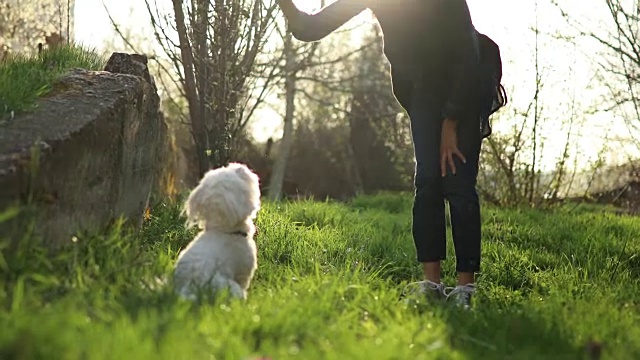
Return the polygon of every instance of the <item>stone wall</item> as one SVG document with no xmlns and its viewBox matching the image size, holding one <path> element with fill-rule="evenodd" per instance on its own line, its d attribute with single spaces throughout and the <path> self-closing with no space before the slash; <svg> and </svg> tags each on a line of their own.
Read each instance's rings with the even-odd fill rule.
<svg viewBox="0 0 640 360">
<path fill-rule="evenodd" d="M 164 144 L 167 136 L 166 125 L 159 109 L 159 96 L 146 67 L 146 57 L 115 53 L 107 64 L 106 71 L 94 72 L 79 69 L 72 71 L 57 82 L 49 96 L 40 100 L 36 110 L 16 117 L 10 123 L 0 124 L 0 210 L 17 205 L 22 209 L 22 215 L 12 221 L 0 224 L 0 235 L 18 240 L 30 224 L 34 224 L 36 233 L 49 244 L 55 246 L 69 241 L 75 233 L 86 230 L 96 231 L 122 215 L 135 225 L 139 225 L 148 203 L 149 197 L 162 169 Z"/>
</svg>

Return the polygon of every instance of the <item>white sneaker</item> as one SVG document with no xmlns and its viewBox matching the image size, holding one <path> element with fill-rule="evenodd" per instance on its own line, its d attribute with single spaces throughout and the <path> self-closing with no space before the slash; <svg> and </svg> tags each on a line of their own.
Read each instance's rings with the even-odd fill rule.
<svg viewBox="0 0 640 360">
<path fill-rule="evenodd" d="M 460 285 L 453 287 L 448 287 L 443 290 L 443 293 L 447 301 L 451 298 L 455 305 L 459 306 L 465 309 L 469 309 L 471 306 L 471 299 L 476 290 L 475 284 L 468 284 L 464 285 Z"/>
<path fill-rule="evenodd" d="M 402 297 L 405 297 L 405 302 L 410 303 L 420 303 L 420 299 L 423 298 L 426 300 L 440 300 L 444 298 L 444 284 L 440 283 L 436 283 L 429 280 L 422 281 L 414 282 L 408 284 L 403 291 Z"/>
</svg>

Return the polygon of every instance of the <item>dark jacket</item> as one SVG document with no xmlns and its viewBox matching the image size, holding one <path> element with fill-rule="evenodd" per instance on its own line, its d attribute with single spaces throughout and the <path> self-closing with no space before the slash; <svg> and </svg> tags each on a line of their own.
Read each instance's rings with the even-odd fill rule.
<svg viewBox="0 0 640 360">
<path fill-rule="evenodd" d="M 426 92 L 432 94 L 441 100 L 443 117 L 457 120 L 464 119 L 477 94 L 477 40 L 466 0 L 338 0 L 313 14 L 298 12 L 298 16 L 289 18 L 289 27 L 294 37 L 302 41 L 316 41 L 322 39 L 356 15 L 369 7 L 375 15 L 384 35 L 384 52 L 391 66 L 393 92 L 399 102 L 405 109 L 409 111 L 412 94 L 418 84 Z M 291 0 L 280 0 L 281 4 Z"/>
</svg>

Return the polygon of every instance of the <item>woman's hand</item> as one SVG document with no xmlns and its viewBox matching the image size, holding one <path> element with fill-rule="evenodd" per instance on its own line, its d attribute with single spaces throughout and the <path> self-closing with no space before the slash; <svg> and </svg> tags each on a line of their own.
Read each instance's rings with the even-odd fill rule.
<svg viewBox="0 0 640 360">
<path fill-rule="evenodd" d="M 288 22 L 288 27 L 294 37 L 299 40 L 305 42 L 312 42 L 321 40 L 351 19 L 367 8 L 367 0 L 340 0 L 334 1 L 312 14 L 301 11 L 295 5 L 292 0 L 277 0 L 279 6 Z"/>
<path fill-rule="evenodd" d="M 457 146 L 457 121 L 450 119 L 445 119 L 442 126 L 440 154 L 441 176 L 446 176 L 447 170 L 447 163 L 451 168 L 451 170 L 454 175 L 456 174 L 456 168 L 454 162 L 454 156 L 456 156 L 464 163 L 466 163 L 466 159 Z"/>
</svg>

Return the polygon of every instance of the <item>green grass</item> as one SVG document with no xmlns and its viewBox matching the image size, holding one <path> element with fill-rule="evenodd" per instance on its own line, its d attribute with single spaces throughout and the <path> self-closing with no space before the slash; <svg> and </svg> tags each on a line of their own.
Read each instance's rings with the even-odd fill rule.
<svg viewBox="0 0 640 360">
<path fill-rule="evenodd" d="M 45 50 L 39 55 L 28 56 L 19 54 L 7 57 L 0 64 L 0 119 L 33 109 L 38 98 L 49 93 L 55 80 L 72 68 L 81 68 L 89 70 L 102 70 L 106 62 L 104 57 L 92 49 L 73 45 L 71 46 L 62 46 L 49 50 Z"/>
<path fill-rule="evenodd" d="M 640 220 L 587 211 L 582 212 L 484 209 L 483 270 L 473 312 L 463 312 L 447 306 L 409 306 L 398 300 L 405 284 L 420 279 L 410 235 L 410 197 L 391 194 L 359 198 L 348 204 L 325 202 L 298 202 L 279 205 L 265 204 L 258 218 L 259 267 L 247 302 L 216 300 L 192 304 L 176 298 L 162 280 L 169 277 L 177 252 L 191 240 L 194 232 L 185 231 L 177 206 L 156 205 L 141 234 L 133 235 L 116 226 L 106 235 L 77 237 L 66 250 L 51 256 L 26 240 L 15 255 L 0 258 L 0 359 L 241 359 L 258 356 L 281 359 L 587 359 L 586 344 L 602 344 L 603 359 L 640 359 Z M 453 258 L 445 263 L 446 282 L 454 282 Z"/>
</svg>

